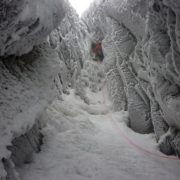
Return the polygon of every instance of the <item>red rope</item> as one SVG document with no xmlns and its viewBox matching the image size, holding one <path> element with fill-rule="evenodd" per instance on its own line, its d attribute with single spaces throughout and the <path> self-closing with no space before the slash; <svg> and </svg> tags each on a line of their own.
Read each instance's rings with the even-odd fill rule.
<svg viewBox="0 0 180 180">
<path fill-rule="evenodd" d="M 180 160 L 180 158 L 178 157 L 172 156 L 162 155 L 155 152 L 152 152 L 148 150 L 143 147 L 142 147 L 136 143 L 131 139 L 122 131 L 114 120 L 112 116 L 112 112 L 110 115 L 111 122 L 115 129 L 118 130 L 119 133 L 128 144 L 140 151 L 144 153 L 155 157 L 167 159 L 174 160 Z M 104 92 L 104 90 L 102 91 L 103 95 L 103 100 L 105 104 L 106 108 L 107 108 L 105 97 Z"/>
</svg>

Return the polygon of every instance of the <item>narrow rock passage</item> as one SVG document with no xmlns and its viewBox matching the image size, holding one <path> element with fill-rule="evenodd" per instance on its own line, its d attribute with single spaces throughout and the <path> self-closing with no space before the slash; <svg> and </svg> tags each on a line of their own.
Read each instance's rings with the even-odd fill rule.
<svg viewBox="0 0 180 180">
<path fill-rule="evenodd" d="M 48 110 L 48 114 L 49 118 L 48 125 L 43 131 L 45 138 L 41 153 L 36 155 L 32 164 L 26 165 L 23 169 L 19 169 L 22 180 L 90 180 L 136 180 L 150 180 L 154 179 L 163 180 L 178 180 L 180 175 L 179 167 L 180 161 L 152 157 L 139 151 L 131 146 L 121 137 L 116 128 L 111 121 L 111 114 L 118 127 L 122 129 L 128 136 L 138 144 L 151 151 L 155 151 L 159 153 L 156 149 L 153 135 L 142 135 L 135 133 L 126 126 L 127 116 L 127 112 L 111 112 L 111 105 L 107 98 L 107 95 L 100 92 L 95 94 L 87 90 L 87 93 L 90 100 L 90 105 L 85 104 L 80 98 L 74 95 L 73 89 L 70 94 L 63 97 L 64 101 L 60 101 L 56 100 Z"/>
</svg>

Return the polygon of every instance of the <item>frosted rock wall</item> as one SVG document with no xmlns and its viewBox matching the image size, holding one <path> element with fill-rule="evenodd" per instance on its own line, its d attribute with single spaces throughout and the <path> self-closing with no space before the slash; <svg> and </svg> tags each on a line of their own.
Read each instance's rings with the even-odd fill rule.
<svg viewBox="0 0 180 180">
<path fill-rule="evenodd" d="M 179 64 L 180 52 L 179 34 L 180 30 L 179 25 L 179 10 L 180 4 L 178 0 L 106 0 L 102 0 L 92 6 L 83 18 L 87 22 L 89 31 L 99 32 L 103 45 L 103 51 L 105 56 L 104 63 L 107 76 L 107 81 L 110 97 L 115 106 L 114 110 L 128 109 L 130 121 L 130 127 L 136 131 L 142 133 L 148 133 L 154 131 L 161 150 L 167 154 L 180 154 L 180 141 L 179 136 L 180 132 L 179 105 L 179 79 L 180 81 L 179 72 L 180 68 Z M 98 39 L 95 34 L 93 39 Z"/>
<path fill-rule="evenodd" d="M 44 113 L 49 104 L 56 98 L 62 99 L 61 94 L 68 93 L 68 87 L 74 85 L 83 65 L 83 60 L 87 55 L 86 50 L 87 42 L 82 40 L 87 36 L 86 27 L 69 4 L 63 0 L 54 0 L 50 2 L 46 0 L 31 1 L 23 0 L 3 1 L 0 2 L 0 13 L 1 17 L 0 24 L 0 80 L 1 84 L 0 89 L 0 158 L 0 179 L 5 179 L 14 180 L 19 178 L 16 172 L 16 166 L 20 166 L 27 162 L 31 162 L 32 153 L 38 151 L 42 139 L 40 131 L 42 127 L 46 123 L 46 119 Z M 23 148 L 26 146 L 30 148 Z"/>
<path fill-rule="evenodd" d="M 106 74 L 108 91 L 113 104 L 113 111 L 128 110 L 129 114 L 129 126 L 134 130 L 140 133 L 149 133 L 154 131 L 160 150 L 168 154 L 173 154 L 180 155 L 180 122 L 179 117 L 180 107 L 179 103 L 180 69 L 179 61 L 180 55 L 180 19 L 179 11 L 180 5 L 179 0 L 99 0 L 95 2 L 85 14 L 81 21 L 76 13 L 65 0 L 54 0 L 50 1 L 46 0 L 31 1 L 25 0 L 14 1 L 1 0 L 0 5 L 0 80 L 1 84 L 0 89 L 0 159 L 3 161 L 0 164 L 0 179 L 4 180 L 7 174 L 9 179 L 19 179 L 14 166 L 29 159 L 25 158 L 13 160 L 12 156 L 16 156 L 19 152 L 18 148 L 14 151 L 12 150 L 16 144 L 13 140 L 20 138 L 24 135 L 30 139 L 36 147 L 36 138 L 31 135 L 36 134 L 39 138 L 41 125 L 37 126 L 38 123 L 45 123 L 46 119 L 44 115 L 44 111 L 54 98 L 62 98 L 61 93 L 68 93 L 68 87 L 70 86 L 76 89 L 76 91 L 86 103 L 90 103 L 86 96 L 86 87 L 89 86 L 92 91 L 96 92 L 102 89 L 103 85 L 104 74 Z M 102 41 L 104 57 L 103 64 L 99 65 L 90 61 L 90 51 L 91 41 Z M 27 142 L 25 137 L 21 142 Z M 23 155 L 25 156 L 32 152 L 27 152 Z M 20 142 L 20 146 L 25 145 Z"/>
<path fill-rule="evenodd" d="M 87 39 L 87 34 L 88 34 L 86 25 L 79 19 L 78 15 L 73 8 L 69 7 L 68 9 L 65 17 L 58 28 L 50 34 L 49 41 L 52 46 L 58 52 L 60 60 L 61 60 L 61 64 L 65 64 L 63 65 L 63 69 L 65 65 L 66 72 L 60 72 L 60 76 L 64 85 L 63 89 L 64 89 L 68 86 L 67 81 L 71 87 L 74 87 L 76 79 L 80 74 L 81 68 L 83 67 L 84 61 L 88 59 L 89 47 L 89 40 L 87 43 L 88 37 Z M 65 77 L 64 76 L 65 73 Z"/>
<path fill-rule="evenodd" d="M 0 99 L 0 117 L 1 121 L 0 126 L 1 131 L 0 134 L 1 139 L 0 140 L 0 158 L 8 158 L 10 154 L 6 147 L 10 145 L 12 140 L 16 137 L 18 137 L 23 134 L 27 131 L 32 128 L 32 127 L 36 121 L 40 117 L 42 113 L 45 109 L 58 94 L 57 89 L 54 83 L 54 78 L 57 76 L 60 69 L 58 54 L 51 49 L 47 42 L 40 45 L 41 46 L 34 47 L 33 51 L 27 54 L 20 57 L 10 56 L 4 59 L 2 57 L 0 60 L 0 67 L 1 71 L 0 75 L 1 83 L 0 92 L 1 90 Z"/>
<path fill-rule="evenodd" d="M 12 55 L 14 54 L 21 55 L 28 52 L 32 50 L 33 46 L 39 44 L 43 42 L 45 37 L 49 35 L 51 31 L 57 27 L 59 23 L 65 15 L 66 8 L 67 4 L 64 0 L 51 0 L 53 1 L 45 0 L 32 1 L 26 0 L 11 0 L 13 1 L 2 0 L 0 3 L 0 18 L 1 16 L 0 25 L 0 56 L 8 55 Z"/>
</svg>

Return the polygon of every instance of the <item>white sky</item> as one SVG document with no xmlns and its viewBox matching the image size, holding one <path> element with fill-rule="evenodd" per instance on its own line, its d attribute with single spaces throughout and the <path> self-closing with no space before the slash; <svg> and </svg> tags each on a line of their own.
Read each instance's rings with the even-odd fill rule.
<svg viewBox="0 0 180 180">
<path fill-rule="evenodd" d="M 72 5 L 76 10 L 79 15 L 81 16 L 84 11 L 89 7 L 90 3 L 94 1 L 95 0 L 69 0 Z"/>
</svg>

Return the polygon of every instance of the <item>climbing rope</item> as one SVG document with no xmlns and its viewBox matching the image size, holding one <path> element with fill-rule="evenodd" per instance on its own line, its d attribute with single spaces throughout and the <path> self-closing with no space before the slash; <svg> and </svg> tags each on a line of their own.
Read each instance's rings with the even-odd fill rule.
<svg viewBox="0 0 180 180">
<path fill-rule="evenodd" d="M 153 156 L 153 157 L 166 159 L 175 160 L 180 160 L 180 158 L 178 157 L 172 156 L 162 155 L 155 152 L 150 151 L 136 143 L 129 137 L 128 138 L 128 134 L 127 136 L 126 133 L 121 130 L 123 129 L 119 128 L 119 127 L 115 120 L 113 118 L 112 113 L 112 111 L 109 115 L 111 122 L 114 128 L 115 129 L 116 129 L 121 136 L 128 144 L 141 152 L 145 153 L 145 154 Z M 104 90 L 105 84 L 104 84 L 102 92 L 103 96 L 103 101 L 106 108 L 108 108 L 107 104 L 106 103 L 105 94 Z"/>
</svg>

